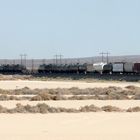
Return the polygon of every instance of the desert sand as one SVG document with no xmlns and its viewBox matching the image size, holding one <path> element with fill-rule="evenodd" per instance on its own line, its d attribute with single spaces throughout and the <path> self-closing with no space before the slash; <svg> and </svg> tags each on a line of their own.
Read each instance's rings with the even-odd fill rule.
<svg viewBox="0 0 140 140">
<path fill-rule="evenodd" d="M 18 89 L 26 87 L 28 87 L 32 89 L 39 88 L 41 89 L 46 88 L 50 89 L 55 88 L 66 88 L 77 87 L 82 89 L 87 88 L 88 88 L 103 87 L 101 88 L 112 86 L 121 87 L 123 88 L 129 85 L 132 85 L 140 87 L 140 83 L 136 82 L 93 82 L 91 83 L 79 81 L 32 81 L 24 80 L 26 81 L 19 80 L 17 81 L 0 81 L 0 88 L 3 89 Z"/>
<path fill-rule="evenodd" d="M 14 115 L 1 114 L 0 121 L 0 133 L 1 139 L 6 140 L 61 140 L 139 140 L 140 120 L 140 113 L 85 113 L 71 114 L 61 113 L 59 114 L 49 114 L 45 115 L 39 114 L 12 114 Z"/>
<path fill-rule="evenodd" d="M 32 106 L 34 106 L 38 104 L 39 103 L 44 103 L 52 107 L 59 107 L 70 108 L 74 108 L 78 109 L 82 106 L 84 106 L 94 104 L 95 106 L 102 107 L 108 105 L 114 106 L 118 107 L 122 109 L 128 109 L 129 107 L 133 107 L 140 106 L 140 101 L 138 100 L 68 100 L 52 101 L 53 100 L 47 101 L 29 101 L 25 100 L 27 101 L 21 100 L 23 101 L 0 101 L 0 105 L 2 105 L 2 106 L 10 109 L 16 107 L 17 102 L 18 103 L 21 103 L 22 105 L 26 105 L 28 104 Z"/>
<path fill-rule="evenodd" d="M 140 113 L 128 113 L 124 112 L 116 113 L 110 112 L 112 113 L 102 112 L 97 112 L 95 113 L 65 113 L 43 114 L 0 114 L 0 135 L 2 140 L 139 140 L 140 138 L 139 134 L 140 128 Z M 139 86 L 140 88 L 140 83 L 120 82 L 98 82 L 92 83 L 73 81 L 69 82 L 47 81 L 0 81 L 0 88 L 5 89 L 17 89 L 25 87 L 28 87 L 32 89 L 39 88 L 65 88 L 78 87 L 82 89 L 85 88 L 104 87 L 115 86 L 124 88 L 129 85 Z M 140 102 L 137 100 L 107 100 L 109 101 L 89 100 L 77 101 L 44 101 L 48 105 L 56 107 L 74 108 L 78 108 L 81 106 L 89 105 L 93 104 L 98 106 L 111 105 L 116 106 L 122 108 L 127 108 L 136 106 L 140 106 Z M 0 105 L 9 108 L 13 108 L 18 102 L 24 105 L 28 104 L 32 105 L 36 105 L 38 103 L 42 103 L 43 101 L 0 101 Z"/>
</svg>

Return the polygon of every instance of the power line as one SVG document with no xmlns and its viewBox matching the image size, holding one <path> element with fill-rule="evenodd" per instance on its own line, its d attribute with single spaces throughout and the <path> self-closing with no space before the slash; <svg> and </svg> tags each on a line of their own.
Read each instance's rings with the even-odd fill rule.
<svg viewBox="0 0 140 140">
<path fill-rule="evenodd" d="M 26 60 L 27 54 L 22 55 L 24 56 L 24 64 L 26 67 Z"/>
<path fill-rule="evenodd" d="M 20 54 L 21 62 L 21 66 L 23 62 L 22 63 L 23 55 L 24 54 Z"/>
<path fill-rule="evenodd" d="M 56 55 L 58 54 L 54 55 L 56 64 L 57 66 L 59 61 L 60 64 L 62 64 L 62 59 L 63 55 L 59 54 L 61 55 Z"/>
<path fill-rule="evenodd" d="M 34 71 L 34 59 L 31 60 L 32 66 L 32 74 Z"/>
<path fill-rule="evenodd" d="M 27 54 L 20 54 L 21 64 L 21 65 L 25 65 L 26 67 L 26 60 Z"/>
<path fill-rule="evenodd" d="M 109 54 L 111 53 L 107 52 L 102 52 L 98 54 L 101 54 L 102 58 L 102 62 L 104 62 L 104 55 L 106 55 L 106 61 L 108 64 L 109 60 Z"/>
</svg>

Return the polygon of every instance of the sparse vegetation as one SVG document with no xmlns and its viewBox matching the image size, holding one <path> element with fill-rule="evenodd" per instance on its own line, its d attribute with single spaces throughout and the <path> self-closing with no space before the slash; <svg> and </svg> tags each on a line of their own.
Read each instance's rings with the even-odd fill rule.
<svg viewBox="0 0 140 140">
<path fill-rule="evenodd" d="M 114 106 L 108 105 L 109 106 L 105 106 L 101 108 L 103 111 L 108 112 L 122 112 L 123 110 L 119 108 Z"/>
<path fill-rule="evenodd" d="M 40 113 L 44 114 L 49 113 L 60 113 L 64 112 L 67 113 L 72 113 L 89 112 L 102 112 L 100 111 L 107 112 L 140 112 L 140 107 L 136 107 L 125 109 L 121 109 L 117 107 L 108 105 L 109 106 L 98 107 L 94 105 L 85 106 L 78 108 L 80 109 L 68 108 L 59 107 L 57 108 L 48 106 L 48 105 L 44 103 L 35 105 L 36 106 L 25 105 L 24 107 L 23 105 L 18 103 L 15 108 L 11 109 L 10 109 L 0 106 L 0 113 Z"/>
<path fill-rule="evenodd" d="M 8 90 L 4 90 L 0 89 L 0 100 L 4 101 L 5 100 L 28 100 L 32 101 L 51 100 L 88 100 L 92 99 L 97 100 L 140 100 L 140 88 L 132 86 L 128 86 L 125 90 L 119 87 L 98 88 L 94 88 L 80 89 L 75 87 L 68 89 L 59 88 L 55 89 L 36 89 L 32 90 L 27 87 L 23 88 L 24 89 Z M 32 96 L 28 96 L 29 95 L 34 95 Z M 21 97 L 22 95 L 23 95 L 25 96 Z M 17 95 L 21 95 L 21 96 L 19 96 Z M 26 96 L 27 95 L 27 98 Z"/>
<path fill-rule="evenodd" d="M 140 112 L 140 107 L 136 106 L 138 107 L 129 108 L 125 111 L 129 112 Z"/>
</svg>

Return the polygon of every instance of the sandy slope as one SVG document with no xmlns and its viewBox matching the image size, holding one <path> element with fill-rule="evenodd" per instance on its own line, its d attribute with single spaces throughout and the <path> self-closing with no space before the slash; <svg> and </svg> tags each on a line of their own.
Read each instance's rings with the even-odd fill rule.
<svg viewBox="0 0 140 140">
<path fill-rule="evenodd" d="M 87 88 L 102 87 L 115 86 L 124 88 L 125 86 L 132 85 L 139 86 L 140 88 L 140 83 L 136 82 L 107 82 L 96 82 L 90 83 L 86 82 L 74 81 L 63 81 L 65 82 L 61 81 L 24 81 L 18 80 L 20 81 L 0 81 L 0 88 L 3 89 L 14 89 L 28 87 L 32 89 L 38 88 L 42 89 L 43 88 L 50 88 L 48 89 L 55 88 L 65 88 L 78 87 L 82 89 Z"/>
<path fill-rule="evenodd" d="M 140 113 L 87 113 L 69 114 L 61 113 L 59 114 L 48 114 L 44 115 L 38 114 L 33 115 L 31 114 L 16 114 L 10 115 L 2 114 L 0 118 L 0 133 L 1 139 L 6 140 L 61 140 L 139 140 L 140 120 Z"/>
</svg>

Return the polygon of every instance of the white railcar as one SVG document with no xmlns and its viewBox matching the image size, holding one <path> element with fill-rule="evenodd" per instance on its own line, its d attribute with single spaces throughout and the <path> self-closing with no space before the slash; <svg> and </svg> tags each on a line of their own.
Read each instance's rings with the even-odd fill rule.
<svg viewBox="0 0 140 140">
<path fill-rule="evenodd" d="M 102 74 L 103 72 L 103 70 L 104 66 L 108 63 L 104 63 L 100 62 L 102 63 L 97 63 L 93 64 L 93 70 L 94 72 L 98 72 Z"/>
</svg>

